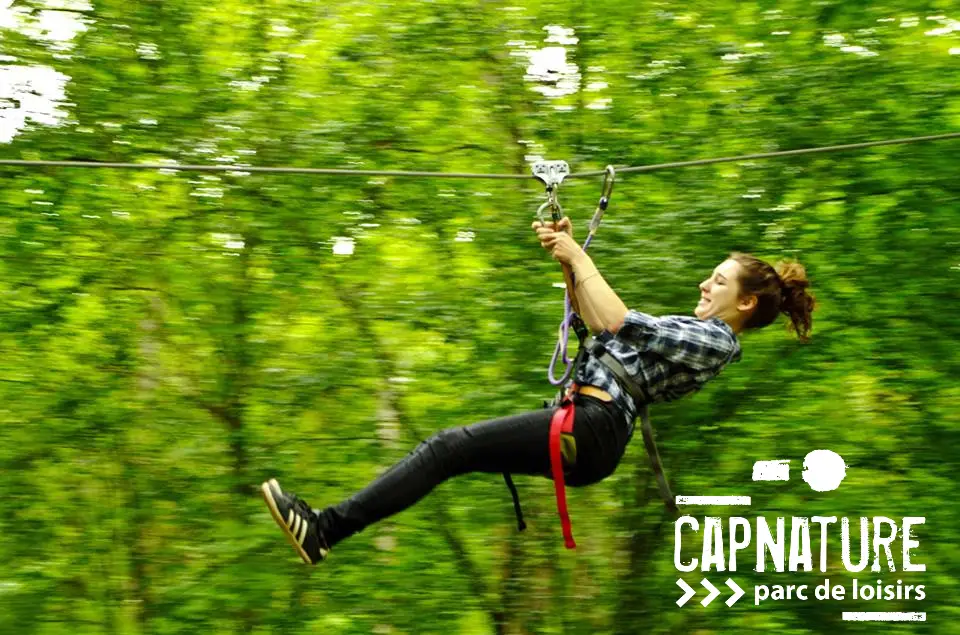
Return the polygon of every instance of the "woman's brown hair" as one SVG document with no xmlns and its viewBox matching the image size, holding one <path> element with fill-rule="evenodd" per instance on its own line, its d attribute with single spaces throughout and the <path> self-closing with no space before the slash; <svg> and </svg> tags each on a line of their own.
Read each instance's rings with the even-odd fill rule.
<svg viewBox="0 0 960 635">
<path fill-rule="evenodd" d="M 790 318 L 790 325 L 802 341 L 808 341 L 812 323 L 812 313 L 816 305 L 815 297 L 807 290 L 810 284 L 804 267 L 800 263 L 791 261 L 780 261 L 774 266 L 749 254 L 734 252 L 729 257 L 740 264 L 742 270 L 740 276 L 741 295 L 756 295 L 757 305 L 754 311 L 744 324 L 745 329 L 762 328 L 772 323 L 781 312 Z"/>
</svg>

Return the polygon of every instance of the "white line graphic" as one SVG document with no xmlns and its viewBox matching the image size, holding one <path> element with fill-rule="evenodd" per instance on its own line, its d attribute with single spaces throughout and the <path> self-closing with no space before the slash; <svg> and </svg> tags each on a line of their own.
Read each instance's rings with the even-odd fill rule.
<svg viewBox="0 0 960 635">
<path fill-rule="evenodd" d="M 894 622 L 926 622 L 926 612 L 842 612 L 842 621 L 871 621 Z"/>
<path fill-rule="evenodd" d="M 764 461 L 758 461 L 754 462 L 752 480 L 755 481 L 789 481 L 789 469 L 790 460 L 768 460 Z"/>
<path fill-rule="evenodd" d="M 751 505 L 751 496 L 676 496 L 676 505 Z"/>
</svg>

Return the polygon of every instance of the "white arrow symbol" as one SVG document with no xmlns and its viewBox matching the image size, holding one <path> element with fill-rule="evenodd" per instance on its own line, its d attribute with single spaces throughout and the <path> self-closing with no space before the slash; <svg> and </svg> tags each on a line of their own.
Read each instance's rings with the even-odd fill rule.
<svg viewBox="0 0 960 635">
<path fill-rule="evenodd" d="M 734 591 L 734 595 L 733 595 L 726 601 L 726 605 L 730 607 L 738 601 L 744 594 L 744 590 L 731 579 L 727 579 L 726 583 L 729 588 Z"/>
<path fill-rule="evenodd" d="M 688 585 L 683 579 L 677 579 L 677 585 L 681 587 L 685 592 L 683 596 L 676 601 L 678 607 L 682 607 L 696 592 L 693 588 Z"/>
<path fill-rule="evenodd" d="M 701 585 L 705 588 L 709 590 L 710 594 L 701 601 L 701 605 L 705 607 L 714 599 L 719 595 L 719 590 L 714 586 L 710 583 L 708 579 L 704 578 L 701 582 Z"/>
</svg>

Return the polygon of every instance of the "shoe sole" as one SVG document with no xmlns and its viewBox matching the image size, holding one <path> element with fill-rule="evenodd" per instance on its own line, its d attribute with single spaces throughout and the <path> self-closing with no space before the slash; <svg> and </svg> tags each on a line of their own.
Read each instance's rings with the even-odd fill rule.
<svg viewBox="0 0 960 635">
<path fill-rule="evenodd" d="M 284 532 L 289 542 L 296 550 L 304 562 L 312 565 L 316 564 L 309 556 L 289 529 L 286 524 L 280 513 L 272 492 L 271 484 L 280 489 L 278 482 L 274 478 L 261 484 L 261 491 L 264 499 L 276 523 Z M 326 555 L 321 548 L 321 560 Z"/>
</svg>

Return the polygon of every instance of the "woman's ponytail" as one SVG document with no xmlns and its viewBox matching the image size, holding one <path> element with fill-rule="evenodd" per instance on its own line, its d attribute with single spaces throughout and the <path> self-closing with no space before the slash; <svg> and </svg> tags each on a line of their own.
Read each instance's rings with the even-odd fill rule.
<svg viewBox="0 0 960 635">
<path fill-rule="evenodd" d="M 780 312 L 786 314 L 790 320 L 789 327 L 796 332 L 802 341 L 808 341 L 812 325 L 812 313 L 816 305 L 815 299 L 808 289 L 810 285 L 805 268 L 800 263 L 793 261 L 782 261 L 773 266 L 749 254 L 736 252 L 729 256 L 741 265 L 740 285 L 742 294 L 757 296 L 757 305 L 752 314 L 745 322 L 744 327 L 748 329 L 762 328 L 772 323 Z"/>
<path fill-rule="evenodd" d="M 806 275 L 805 268 L 798 262 L 778 262 L 775 268 L 781 283 L 781 292 L 780 311 L 788 316 L 792 328 L 803 341 L 808 341 L 812 324 L 812 313 L 816 305 L 815 297 L 808 290 L 810 283 Z"/>
</svg>

